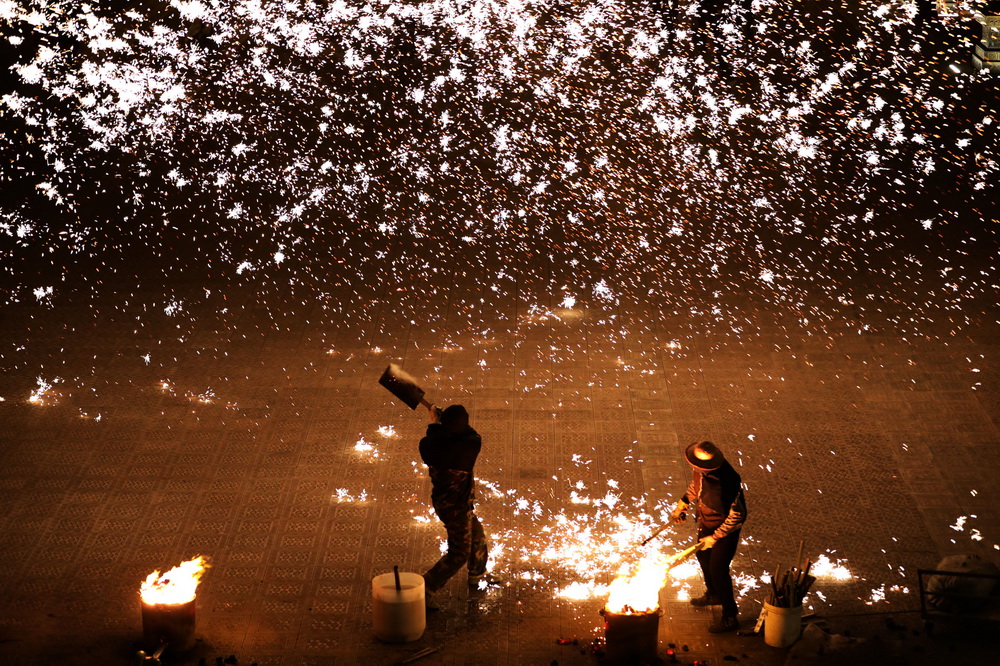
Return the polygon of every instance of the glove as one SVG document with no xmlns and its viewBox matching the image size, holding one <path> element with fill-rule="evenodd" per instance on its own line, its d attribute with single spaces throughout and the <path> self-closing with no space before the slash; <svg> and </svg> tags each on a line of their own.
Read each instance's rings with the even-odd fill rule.
<svg viewBox="0 0 1000 666">
<path fill-rule="evenodd" d="M 671 515 L 672 522 L 676 524 L 682 523 L 686 521 L 686 510 L 687 506 L 683 502 L 679 502 L 673 511 Z"/>
</svg>

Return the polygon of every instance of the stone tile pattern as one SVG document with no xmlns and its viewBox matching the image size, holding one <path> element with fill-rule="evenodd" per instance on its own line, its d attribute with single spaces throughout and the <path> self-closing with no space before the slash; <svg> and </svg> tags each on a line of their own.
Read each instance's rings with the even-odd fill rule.
<svg viewBox="0 0 1000 666">
<path fill-rule="evenodd" d="M 677 497 L 688 474 L 680 452 L 689 441 L 708 437 L 722 445 L 744 474 L 751 514 L 734 568 L 754 577 L 791 563 L 801 539 L 812 556 L 832 549 L 856 577 L 845 583 L 823 582 L 811 604 L 833 630 L 878 634 L 886 611 L 917 609 L 916 568 L 933 566 L 944 554 L 987 551 L 998 538 L 980 521 L 984 542 L 952 527 L 959 516 L 997 515 L 996 327 L 925 341 L 851 330 L 848 319 L 820 335 L 761 310 L 752 336 L 700 333 L 701 323 L 663 314 L 652 303 L 566 310 L 539 288 L 505 295 L 458 282 L 436 297 L 383 295 L 336 315 L 315 301 L 283 302 L 264 317 L 249 290 L 240 309 L 194 311 L 183 340 L 169 317 L 139 337 L 116 321 L 135 313 L 108 314 L 100 336 L 61 332 L 91 316 L 71 308 L 10 310 L 10 338 L 32 328 L 32 350 L 73 346 L 59 359 L 60 382 L 40 406 L 27 403 L 38 371 L 6 367 L 0 415 L 0 663 L 125 663 L 140 636 L 138 584 L 149 573 L 202 553 L 214 561 L 197 597 L 200 645 L 190 657 L 237 654 L 245 664 L 389 663 L 427 645 L 441 648 L 426 664 L 592 663 L 593 657 L 555 639 L 600 635 L 599 603 L 555 600 L 550 590 L 513 579 L 500 591 L 472 597 L 458 579 L 449 588 L 449 607 L 431 618 L 425 638 L 409 646 L 382 646 L 371 637 L 371 577 L 396 565 L 421 572 L 435 560 L 443 529 L 413 520 L 427 511 L 429 488 L 415 459 L 424 419 L 399 405 L 375 381 L 390 360 L 425 380 L 430 399 L 466 404 L 486 442 L 478 473 L 507 488 L 544 491 L 577 452 L 595 461 L 583 473 L 620 479 L 625 494 Z M 687 646 L 686 659 L 737 656 L 745 663 L 783 663 L 785 651 L 766 647 L 760 638 L 711 637 L 705 629 L 713 614 L 665 596 L 660 645 Z M 485 502 L 480 511 L 489 528 L 529 532 L 538 526 L 500 502 Z M 754 588 L 739 600 L 744 621 L 751 625 L 765 592 Z M 883 584 L 909 587 L 869 606 L 872 590 Z M 377 459 L 354 450 L 361 437 L 376 445 Z M 394 426 L 395 437 L 380 436 L 380 426 Z"/>
</svg>

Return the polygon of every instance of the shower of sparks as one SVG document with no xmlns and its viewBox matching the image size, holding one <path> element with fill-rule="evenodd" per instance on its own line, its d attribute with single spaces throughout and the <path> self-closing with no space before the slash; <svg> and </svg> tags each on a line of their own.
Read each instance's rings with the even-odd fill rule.
<svg viewBox="0 0 1000 666">
<path fill-rule="evenodd" d="M 810 574 L 819 579 L 824 578 L 828 578 L 839 581 L 852 580 L 852 575 L 849 569 L 843 564 L 843 560 L 838 559 L 835 561 L 831 560 L 828 555 L 824 553 L 819 555 L 810 570 Z"/>
<path fill-rule="evenodd" d="M 380 457 L 380 453 L 373 443 L 369 442 L 362 435 L 355 444 L 354 449 L 355 451 L 365 457 L 376 459 Z"/>
<path fill-rule="evenodd" d="M 977 519 L 977 515 L 972 514 L 968 516 L 959 516 L 956 520 L 955 524 L 948 526 L 953 530 L 961 532 L 968 532 L 969 538 L 973 541 L 977 542 L 985 540 L 979 528 L 974 528 L 968 524 L 971 518 L 973 520 Z M 972 495 L 975 496 L 976 492 L 972 490 Z"/>
<path fill-rule="evenodd" d="M 198 394 L 188 393 L 187 396 L 189 400 L 203 404 L 210 404 L 214 401 L 216 397 L 213 391 L 210 389 Z"/>
<path fill-rule="evenodd" d="M 964 303 L 995 283 L 995 266 L 973 272 L 957 261 L 995 233 L 985 228 L 958 251 L 940 245 L 932 233 L 958 229 L 960 212 L 941 207 L 944 182 L 951 197 L 970 196 L 968 212 L 984 215 L 987 188 L 998 176 L 996 117 L 961 99 L 993 84 L 988 74 L 943 72 L 912 4 L 864 2 L 849 19 L 830 12 L 789 20 L 785 3 L 759 0 L 726 8 L 709 30 L 689 12 L 658 14 L 645 5 L 612 0 L 553 8 L 540 0 L 298 3 L 184 2 L 119 12 L 68 0 L 7 1 L 0 4 L 20 84 L 0 98 L 24 151 L 16 166 L 53 215 L 36 218 L 37 202 L 5 209 L 2 229 L 22 255 L 44 246 L 53 255 L 100 252 L 112 226 L 115 242 L 169 251 L 161 228 L 208 229 L 197 252 L 235 279 L 260 271 L 298 281 L 332 272 L 349 284 L 364 264 L 394 262 L 400 271 L 414 260 L 406 251 L 386 252 L 386 245 L 449 232 L 469 246 L 506 254 L 527 250 L 535 239 L 548 243 L 551 258 L 574 268 L 579 284 L 566 286 L 561 308 L 615 303 L 624 295 L 655 295 L 679 308 L 674 293 L 709 276 L 766 296 L 812 322 L 829 319 L 803 296 L 827 299 L 832 310 L 849 303 L 858 318 L 878 312 L 878 302 L 838 272 L 894 247 L 900 239 L 934 249 L 946 298 L 919 261 L 899 262 L 870 276 L 891 284 L 912 306 L 896 326 L 919 330 L 921 313 L 943 306 L 961 327 Z M 25 286 L 7 293 L 8 301 L 57 299 L 52 287 Z M 158 305 L 166 316 L 181 318 L 192 304 L 170 295 Z M 114 201 L 114 214 L 104 219 L 88 204 L 96 197 Z M 737 312 L 720 302 L 709 318 L 723 327 Z M 499 273 L 487 287 L 502 294 L 514 276 Z M 825 35 L 833 30 L 856 36 L 852 49 Z M 637 267 L 656 280 L 648 286 L 634 279 Z M 932 19 L 958 29 L 958 17 Z M 685 256 L 681 271 L 671 256 Z"/>
<path fill-rule="evenodd" d="M 331 499 L 339 503 L 349 502 L 350 503 L 363 503 L 368 501 L 368 494 L 367 490 L 362 490 L 353 495 L 347 488 L 337 488 L 331 498 Z"/>
<path fill-rule="evenodd" d="M 515 0 L 257 2 L 168 0 L 123 11 L 71 0 L 0 0 L 0 26 L 15 56 L 14 85 L 0 95 L 8 160 L 22 194 L 3 199 L 0 234 L 6 241 L 2 302 L 47 310 L 67 299 L 99 295 L 139 338 L 169 321 L 171 336 L 128 352 L 135 365 L 176 378 L 167 345 L 194 344 L 194 313 L 209 304 L 224 322 L 238 320 L 226 295 L 251 285 L 261 305 L 288 288 L 332 320 L 378 304 L 369 287 L 372 273 L 396 275 L 399 314 L 420 322 L 425 298 L 440 297 L 429 278 L 444 267 L 477 276 L 483 293 L 448 305 L 462 315 L 492 307 L 485 298 L 530 298 L 515 323 L 563 325 L 585 315 L 613 329 L 612 341 L 652 329 L 619 315 L 620 304 L 645 301 L 692 324 L 650 343 L 674 359 L 695 348 L 704 330 L 739 341 L 757 333 L 755 302 L 773 307 L 809 336 L 839 321 L 854 336 L 891 327 L 901 335 L 937 339 L 936 317 L 955 335 L 997 290 L 995 185 L 1000 177 L 998 119 L 988 103 L 996 78 L 942 61 L 938 31 L 923 29 L 913 3 L 859 0 L 847 16 L 829 9 L 807 18 L 778 0 L 735 3 L 706 28 L 689 11 L 658 14 L 646 3 L 607 0 L 579 3 Z M 480 490 L 514 516 L 531 517 L 536 531 L 491 530 L 495 569 L 574 601 L 603 597 L 618 570 L 683 547 L 687 537 L 666 533 L 642 549 L 636 545 L 669 519 L 669 508 L 606 486 L 560 475 L 552 480 L 555 495 L 482 483 Z M 119 257 L 131 251 L 167 272 L 203 270 L 226 284 L 201 293 L 106 293 Z M 32 331 L 0 351 L 5 367 L 22 367 L 30 353 L 52 356 Z M 181 391 L 163 379 L 162 397 L 218 407 L 226 388 Z M 698 567 L 691 561 L 673 569 L 665 584 L 686 599 Z M 846 565 L 821 554 L 811 572 L 819 578 L 852 580 Z M 574 360 L 583 347 L 551 346 L 535 354 L 555 367 Z M 653 376 L 662 368 L 648 359 L 618 356 L 617 370 Z M 52 405 L 59 379 L 39 379 L 27 401 Z M 369 491 L 338 488 L 333 502 L 367 502 Z M 354 453 L 381 461 L 377 446 L 360 434 Z M 467 343 L 448 333 L 434 353 L 451 354 Z M 736 571 L 739 594 L 759 588 L 759 578 Z M 519 382 L 525 396 L 551 388 L 547 379 Z M 958 16 L 932 18 L 954 35 L 963 30 Z M 768 457 L 756 464 L 768 474 L 783 467 Z M 433 525 L 434 512 L 420 510 L 412 521 Z M 383 441 L 396 438 L 393 426 L 378 427 Z M 367 348 L 367 355 L 395 354 L 388 346 Z M 707 303 L 687 298 L 709 286 Z M 462 330 L 489 341 L 490 330 Z M 884 583 L 866 604 L 884 600 Z"/>
<path fill-rule="evenodd" d="M 537 582 L 542 588 L 551 590 L 556 597 L 569 601 L 581 601 L 606 598 L 612 578 L 625 572 L 651 568 L 657 580 L 664 580 L 673 590 L 677 598 L 688 599 L 692 578 L 701 578 L 697 562 L 688 561 L 675 565 L 667 575 L 666 567 L 672 556 L 689 545 L 667 531 L 643 547 L 638 545 L 669 518 L 670 508 L 667 501 L 659 501 L 654 515 L 644 511 L 649 501 L 646 496 L 622 498 L 609 503 L 607 495 L 595 497 L 580 491 L 588 484 L 566 477 L 554 478 L 554 485 L 571 488 L 569 500 L 544 494 L 540 496 L 522 494 L 514 489 L 505 489 L 493 482 L 479 481 L 480 495 L 486 494 L 486 505 L 502 502 L 513 514 L 530 516 L 537 529 L 527 532 L 516 528 L 487 530 L 491 544 L 491 570 L 528 583 Z M 740 591 L 754 589 L 760 584 L 751 576 L 740 574 Z M 427 523 L 435 520 L 432 513 L 414 516 L 416 521 Z M 573 460 L 579 467 L 583 459 L 576 454 Z M 613 479 L 605 482 L 612 487 L 619 485 Z M 691 535 L 679 538 L 689 542 Z M 550 581 L 562 581 L 554 587 Z"/>
<path fill-rule="evenodd" d="M 62 382 L 62 378 L 56 377 L 50 382 L 41 377 L 37 377 L 37 387 L 32 391 L 27 400 L 30 404 L 42 406 L 53 404 L 58 398 L 53 385 Z"/>
<path fill-rule="evenodd" d="M 650 500 L 646 496 L 624 498 L 610 504 L 606 498 L 580 492 L 583 482 L 559 476 L 553 486 L 571 488 L 570 498 L 525 495 L 514 489 L 504 489 L 494 482 L 480 481 L 480 493 L 488 506 L 500 502 L 515 515 L 530 515 L 535 529 L 527 532 L 515 528 L 494 530 L 487 524 L 487 533 L 492 544 L 491 569 L 502 575 L 550 590 L 556 597 L 572 602 L 606 599 L 616 576 L 627 578 L 639 570 L 652 577 L 638 587 L 647 587 L 650 580 L 662 581 L 653 591 L 666 587 L 668 597 L 683 600 L 691 598 L 691 587 L 702 580 L 698 562 L 690 559 L 668 568 L 678 553 L 691 544 L 692 535 L 665 532 L 645 546 L 638 545 L 669 518 L 670 502 L 661 499 L 652 515 L 644 510 Z M 762 586 L 762 580 L 749 573 L 737 570 L 733 574 L 737 592 L 741 597 Z M 432 512 L 414 516 L 417 522 L 432 523 L 436 520 Z M 574 454 L 573 461 L 579 466 L 583 458 Z M 613 480 L 606 480 L 608 485 L 619 485 Z"/>
<path fill-rule="evenodd" d="M 908 594 L 909 590 L 906 586 L 896 585 L 888 586 L 884 583 L 877 588 L 872 589 L 869 598 L 861 600 L 867 605 L 871 606 L 881 602 L 888 602 L 887 596 L 889 593 Z"/>
<path fill-rule="evenodd" d="M 734 588 L 738 597 L 742 597 L 747 595 L 753 590 L 761 588 L 763 584 L 763 580 L 741 572 L 733 572 L 733 578 Z M 690 562 L 675 568 L 670 572 L 673 578 L 682 578 L 690 579 L 702 575 L 698 564 Z"/>
</svg>

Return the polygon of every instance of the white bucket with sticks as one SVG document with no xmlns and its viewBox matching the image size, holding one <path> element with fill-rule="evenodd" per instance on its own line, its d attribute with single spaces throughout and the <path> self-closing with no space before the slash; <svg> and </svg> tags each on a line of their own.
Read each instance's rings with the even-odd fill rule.
<svg viewBox="0 0 1000 666">
<path fill-rule="evenodd" d="M 791 608 L 775 606 L 765 602 L 764 607 L 765 612 L 764 623 L 764 640 L 767 645 L 779 648 L 787 647 L 795 643 L 801 635 L 801 625 L 802 609 L 801 605 Z"/>
<path fill-rule="evenodd" d="M 372 580 L 373 596 L 373 620 L 375 637 L 384 642 L 395 643 L 409 642 L 417 640 L 423 635 L 426 625 L 425 590 L 423 576 L 415 573 L 399 572 L 395 566 L 393 572 L 377 576 Z"/>
<path fill-rule="evenodd" d="M 784 577 L 780 576 L 781 566 L 777 567 L 775 573 L 771 578 L 771 592 L 763 605 L 762 617 L 764 624 L 765 644 L 778 648 L 787 647 L 796 642 L 801 635 L 802 613 L 803 601 L 816 578 L 809 574 L 812 564 L 811 560 L 806 560 L 804 568 L 800 569 L 804 547 L 804 541 L 800 541 L 796 565 L 784 572 Z"/>
</svg>

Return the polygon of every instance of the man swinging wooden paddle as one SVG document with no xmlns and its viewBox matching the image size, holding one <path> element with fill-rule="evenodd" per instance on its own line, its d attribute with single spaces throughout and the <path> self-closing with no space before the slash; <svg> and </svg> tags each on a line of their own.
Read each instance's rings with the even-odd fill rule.
<svg viewBox="0 0 1000 666">
<path fill-rule="evenodd" d="M 424 399 L 425 392 L 417 384 L 415 378 L 407 374 L 396 364 L 390 364 L 378 381 L 413 410 L 420 404 L 428 409 L 430 423 L 419 445 L 421 459 L 427 466 L 432 485 L 432 506 L 448 533 L 447 551 L 430 570 L 423 575 L 425 582 L 425 596 L 429 611 L 438 609 L 432 599 L 433 593 L 439 590 L 464 566 L 468 566 L 469 586 L 476 589 L 496 583 L 486 573 L 488 557 L 488 544 L 481 524 L 474 512 L 474 467 L 482 446 L 481 436 L 469 425 L 468 411 L 461 405 L 452 405 L 442 411 Z"/>
<path fill-rule="evenodd" d="M 451 405 L 442 411 L 431 405 L 428 409 L 430 420 L 425 437 L 419 443 L 420 457 L 427 466 L 432 485 L 432 506 L 448 533 L 447 551 L 424 576 L 429 609 L 435 608 L 431 595 L 438 590 L 464 566 L 468 566 L 468 583 L 471 588 L 479 588 L 481 581 L 492 582 L 486 575 L 488 556 L 488 545 L 482 525 L 474 512 L 474 467 L 482 445 L 481 437 L 469 424 L 469 414 L 462 405 Z"/>
</svg>

